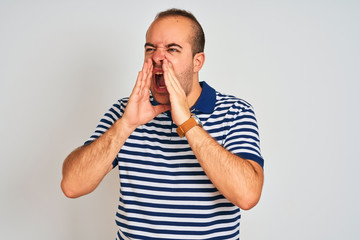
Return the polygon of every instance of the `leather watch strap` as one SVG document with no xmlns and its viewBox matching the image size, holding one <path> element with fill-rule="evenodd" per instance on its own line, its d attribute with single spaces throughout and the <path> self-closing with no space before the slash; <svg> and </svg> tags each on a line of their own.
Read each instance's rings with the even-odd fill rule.
<svg viewBox="0 0 360 240">
<path fill-rule="evenodd" d="M 189 119 L 179 126 L 176 130 L 178 134 L 180 137 L 184 137 L 186 133 L 187 132 L 194 127 L 198 125 L 200 125 L 202 124 L 195 120 L 196 115 L 192 115 Z"/>
</svg>

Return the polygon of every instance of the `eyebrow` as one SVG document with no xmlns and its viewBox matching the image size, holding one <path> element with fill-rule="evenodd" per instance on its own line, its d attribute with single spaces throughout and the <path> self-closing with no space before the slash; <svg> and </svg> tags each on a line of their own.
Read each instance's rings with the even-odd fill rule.
<svg viewBox="0 0 360 240">
<path fill-rule="evenodd" d="M 182 49 L 182 45 L 181 47 L 180 45 L 175 43 L 170 43 L 172 44 L 168 44 L 167 47 L 168 48 L 173 47 L 177 47 L 181 49 Z"/>
<path fill-rule="evenodd" d="M 150 43 L 145 43 L 144 47 L 146 48 L 147 47 L 151 47 L 155 48 L 155 45 Z"/>
<path fill-rule="evenodd" d="M 165 47 L 169 48 L 173 47 L 177 47 L 181 49 L 182 49 L 184 48 L 180 45 L 175 43 L 170 43 L 172 44 L 169 44 Z M 157 47 L 153 44 L 149 43 L 145 43 L 144 47 L 146 48 L 147 47 L 151 47 L 155 48 Z"/>
</svg>

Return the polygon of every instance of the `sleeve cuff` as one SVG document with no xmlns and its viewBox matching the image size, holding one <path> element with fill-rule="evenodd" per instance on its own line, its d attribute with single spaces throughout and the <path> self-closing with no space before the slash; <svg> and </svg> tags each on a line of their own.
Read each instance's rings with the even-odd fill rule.
<svg viewBox="0 0 360 240">
<path fill-rule="evenodd" d="M 242 158 L 247 160 L 251 160 L 257 162 L 263 169 L 264 167 L 264 161 L 262 157 L 252 154 L 246 153 L 234 153 L 238 156 Z"/>
</svg>

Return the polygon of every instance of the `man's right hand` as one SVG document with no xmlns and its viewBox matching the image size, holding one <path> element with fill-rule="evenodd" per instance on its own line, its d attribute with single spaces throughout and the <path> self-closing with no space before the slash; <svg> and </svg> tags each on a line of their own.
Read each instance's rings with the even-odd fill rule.
<svg viewBox="0 0 360 240">
<path fill-rule="evenodd" d="M 170 109 L 170 106 L 163 105 L 153 106 L 150 101 L 150 87 L 152 79 L 152 72 L 153 66 L 150 58 L 148 61 L 144 63 L 143 69 L 139 72 L 137 80 L 122 118 L 117 121 L 100 137 L 90 144 L 76 149 L 65 159 L 63 166 L 63 178 L 61 184 L 62 189 L 65 195 L 69 197 L 74 198 L 87 194 L 94 190 L 98 185 L 106 174 L 112 169 L 112 163 L 125 142 L 130 135 L 137 127 L 150 121 L 160 113 Z"/>
<path fill-rule="evenodd" d="M 144 64 L 142 70 L 139 72 L 135 86 L 130 96 L 127 106 L 123 115 L 122 120 L 128 128 L 128 130 L 133 131 L 139 126 L 144 124 L 150 121 L 159 114 L 170 109 L 170 105 L 161 105 L 153 106 L 150 101 L 150 87 L 152 79 L 153 64 L 151 59 L 148 59 Z"/>
</svg>

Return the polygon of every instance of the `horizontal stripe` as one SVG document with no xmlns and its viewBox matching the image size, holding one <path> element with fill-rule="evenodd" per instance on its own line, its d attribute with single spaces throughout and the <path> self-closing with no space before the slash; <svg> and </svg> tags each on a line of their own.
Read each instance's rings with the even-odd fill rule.
<svg viewBox="0 0 360 240">
<path fill-rule="evenodd" d="M 195 178 L 187 179 L 183 179 L 175 178 L 177 179 L 158 178 L 153 178 L 141 176 L 137 176 L 126 174 L 120 174 L 120 179 L 124 179 L 137 180 L 145 182 L 149 182 L 167 184 L 171 185 L 190 184 L 203 184 L 203 185 L 207 184 L 211 184 L 211 182 L 208 178 L 204 179 L 193 179 Z"/>
<path fill-rule="evenodd" d="M 165 235 L 164 234 L 160 235 L 152 234 L 152 236 L 144 235 L 139 235 L 135 230 L 135 233 L 127 233 L 127 237 L 131 237 L 132 239 L 153 240 L 160 240 L 158 239 L 165 240 L 179 240 L 190 239 L 188 235 L 177 235 L 175 239 L 171 234 L 171 236 Z M 204 236 L 191 236 L 191 240 L 238 240 L 239 230 L 235 230 L 228 233 L 227 232 L 223 233 L 224 235 L 219 236 L 219 234 L 218 233 L 214 233 Z M 129 231 L 128 229 L 125 230 Z M 128 238 L 125 239 L 128 240 Z"/>
<path fill-rule="evenodd" d="M 199 163 L 198 163 L 196 159 L 188 159 L 184 158 L 170 159 L 172 161 L 169 161 L 169 159 L 165 159 L 168 161 L 150 161 L 155 157 L 147 156 L 145 157 L 140 160 L 139 158 L 135 157 L 134 159 L 126 158 L 122 158 L 122 155 L 120 155 L 121 159 L 121 162 L 124 163 L 123 166 L 128 165 L 134 166 L 138 165 L 149 166 L 153 166 L 165 168 L 178 168 L 176 169 L 183 168 L 199 168 L 201 167 Z"/>
<path fill-rule="evenodd" d="M 214 228 L 215 225 L 226 224 L 231 224 L 238 220 L 238 217 L 226 219 L 223 219 L 210 222 L 188 222 L 190 221 L 185 222 L 181 222 L 179 223 L 178 221 L 174 222 L 164 221 L 156 221 L 144 218 L 139 218 L 123 216 L 124 215 L 117 214 L 117 218 L 124 220 L 124 222 L 135 222 L 149 225 L 160 226 L 172 226 L 189 227 L 194 228 L 203 227 L 201 228 L 209 227 Z"/>
<path fill-rule="evenodd" d="M 172 230 L 168 228 L 166 229 L 157 229 L 145 227 L 137 226 L 129 226 L 119 221 L 116 221 L 119 226 L 128 228 L 132 230 L 140 231 L 145 233 L 145 236 L 150 233 L 162 234 L 171 235 L 193 236 L 197 236 L 195 235 L 201 236 L 219 232 L 232 231 L 238 228 L 239 227 L 239 223 L 238 223 L 233 226 L 224 227 L 220 228 L 214 228 L 210 230 L 206 231 L 197 230 L 197 231 Z M 142 236 L 141 235 L 141 239 L 146 239 L 146 237 Z"/>
<path fill-rule="evenodd" d="M 177 187 L 173 188 L 165 187 L 158 187 L 143 185 L 128 183 L 124 183 L 124 181 L 121 185 L 121 187 L 126 188 L 141 189 L 155 191 L 167 192 L 171 194 L 175 192 L 181 192 L 186 193 L 195 192 L 199 193 L 204 192 L 215 192 L 218 190 L 215 188 L 181 188 Z"/>
<path fill-rule="evenodd" d="M 180 210 L 178 209 L 193 210 L 208 210 L 220 208 L 229 207 L 234 207 L 234 205 L 228 202 L 221 202 L 216 204 L 208 205 L 204 205 L 184 204 L 184 202 L 179 202 L 179 204 L 169 204 L 167 201 L 167 204 L 160 204 L 151 202 L 147 202 L 130 200 L 122 200 L 122 202 L 126 205 L 133 205 L 142 207 L 146 207 L 162 209 L 164 208 L 167 209 L 175 209 Z"/>
<path fill-rule="evenodd" d="M 120 155 L 118 156 L 123 156 L 128 155 L 140 157 L 157 158 L 161 158 L 167 160 L 171 160 L 192 159 L 196 159 L 196 157 L 195 156 L 190 154 L 184 155 L 180 155 L 178 154 L 167 156 L 160 154 L 156 153 L 158 154 L 148 152 L 144 152 L 125 150 L 125 148 L 124 148 L 120 151 Z"/>
<path fill-rule="evenodd" d="M 154 143 L 154 136 L 149 134 L 147 134 L 135 135 L 138 133 L 133 133 L 135 134 L 130 135 L 127 142 L 137 141 L 141 141 Z M 173 145 L 175 148 L 177 144 L 184 145 L 188 144 L 186 140 L 182 138 L 175 139 L 169 140 L 171 139 L 166 139 L 156 138 L 156 141 L 158 144 Z"/>
<path fill-rule="evenodd" d="M 179 223 L 184 221 L 179 221 L 181 218 L 194 219 L 204 219 L 222 216 L 234 215 L 238 213 L 238 209 L 227 211 L 220 211 L 206 214 L 196 213 L 179 213 L 172 211 L 165 212 L 155 211 L 147 211 L 139 209 L 131 208 L 125 208 L 119 204 L 118 209 L 119 210 L 125 212 L 128 214 L 134 213 L 139 214 L 146 216 L 162 217 L 169 218 L 173 218 L 178 220 Z"/>
<path fill-rule="evenodd" d="M 171 195 L 171 197 L 169 194 L 165 195 L 157 195 L 140 193 L 139 191 L 137 192 L 133 192 L 122 190 L 121 191 L 121 192 L 124 197 L 129 196 L 137 197 L 141 198 L 145 198 L 149 200 L 155 199 L 166 200 L 173 201 L 171 200 L 178 201 L 200 201 L 198 202 L 204 201 L 209 202 L 220 199 L 225 198 L 221 195 L 211 196 L 207 197 L 191 196 L 180 195 L 180 196 Z"/>
<path fill-rule="evenodd" d="M 122 172 L 126 171 L 128 172 L 147 173 L 157 175 L 177 176 L 193 176 L 204 175 L 206 174 L 202 171 L 170 171 L 156 170 L 139 168 L 126 166 L 120 166 L 120 171 Z"/>
<path fill-rule="evenodd" d="M 157 145 L 141 144 L 131 143 L 129 142 L 124 145 L 123 149 L 132 149 L 140 151 L 141 150 L 146 156 L 147 151 L 152 152 L 158 152 L 162 154 L 162 155 L 166 155 L 170 156 L 175 154 L 176 155 L 181 154 L 185 152 L 187 154 L 193 154 L 192 151 L 192 150 L 188 145 L 184 145 L 181 147 L 174 148 L 170 148 L 170 146 L 161 146 Z M 146 152 L 145 150 L 146 148 Z"/>
</svg>

